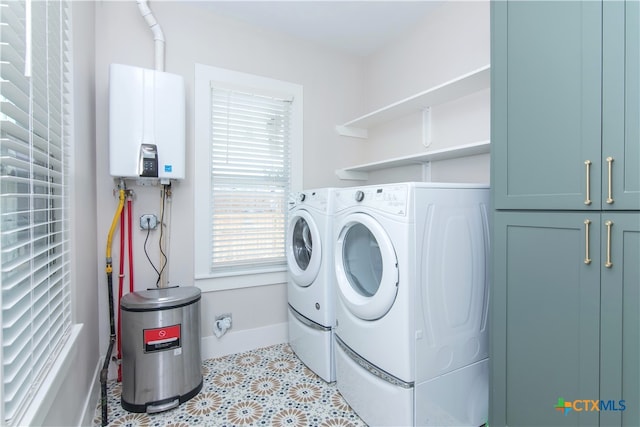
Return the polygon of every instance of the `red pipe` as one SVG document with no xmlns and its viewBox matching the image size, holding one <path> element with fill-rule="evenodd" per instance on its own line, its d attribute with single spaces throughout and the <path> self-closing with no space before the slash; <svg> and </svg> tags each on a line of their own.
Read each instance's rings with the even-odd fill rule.
<svg viewBox="0 0 640 427">
<path fill-rule="evenodd" d="M 134 279 L 133 256 L 132 233 L 132 207 L 131 209 L 132 202 L 130 198 L 127 202 L 128 226 L 128 247 L 129 269 L 129 292 L 134 292 Z"/>
<path fill-rule="evenodd" d="M 125 224 L 125 212 L 123 208 L 121 213 L 120 222 L 120 246 L 119 269 L 119 278 L 118 301 L 118 313 L 117 336 L 117 358 L 118 362 L 121 362 L 121 314 L 120 303 L 123 293 L 124 271 L 124 263 L 125 237 L 126 231 L 124 226 Z M 121 364 L 118 363 L 118 382 L 121 382 L 122 376 Z"/>
</svg>

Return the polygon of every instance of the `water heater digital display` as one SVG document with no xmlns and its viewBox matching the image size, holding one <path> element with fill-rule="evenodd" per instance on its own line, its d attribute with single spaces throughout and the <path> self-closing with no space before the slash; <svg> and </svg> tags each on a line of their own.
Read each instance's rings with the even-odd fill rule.
<svg viewBox="0 0 640 427">
<path fill-rule="evenodd" d="M 109 147 L 110 173 L 113 177 L 126 178 L 143 178 L 184 179 L 185 175 L 185 93 L 184 80 L 182 76 L 154 70 L 113 63 L 110 67 L 109 106 Z"/>
</svg>

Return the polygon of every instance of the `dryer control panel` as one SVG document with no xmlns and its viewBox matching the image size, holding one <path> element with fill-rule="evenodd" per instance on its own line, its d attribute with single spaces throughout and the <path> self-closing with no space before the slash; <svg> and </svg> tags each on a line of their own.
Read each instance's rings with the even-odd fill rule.
<svg viewBox="0 0 640 427">
<path fill-rule="evenodd" d="M 373 209 L 397 215 L 407 215 L 409 186 L 405 184 L 389 184 L 391 185 L 369 186 L 341 189 L 336 190 L 335 195 L 335 202 L 336 212 L 356 206 L 369 209 Z"/>
</svg>

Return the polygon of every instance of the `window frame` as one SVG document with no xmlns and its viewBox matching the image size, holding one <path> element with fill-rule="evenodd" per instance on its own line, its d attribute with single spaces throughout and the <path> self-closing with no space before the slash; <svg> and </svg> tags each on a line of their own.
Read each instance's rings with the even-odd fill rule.
<svg viewBox="0 0 640 427">
<path fill-rule="evenodd" d="M 210 174 L 211 162 L 211 82 L 219 82 L 229 86 L 236 86 L 256 89 L 262 92 L 286 93 L 293 95 L 291 122 L 291 144 L 290 148 L 291 164 L 289 192 L 302 190 L 303 116 L 303 87 L 298 84 L 261 76 L 195 63 L 194 99 L 195 103 L 194 116 L 194 273 L 195 285 L 205 292 L 287 283 L 286 261 L 279 265 L 260 268 L 250 268 L 216 272 L 210 272 L 210 232 L 199 232 L 210 228 L 210 206 L 211 184 Z"/>
<path fill-rule="evenodd" d="M 73 269 L 75 251 L 72 226 L 73 201 L 73 167 L 74 155 L 73 117 L 74 113 L 73 86 L 72 7 L 68 0 L 54 2 L 31 4 L 27 1 L 4 7 L 24 7 L 24 15 L 18 13 L 17 19 L 24 17 L 24 63 L 23 76 L 8 79 L 17 86 L 24 76 L 29 87 L 28 99 L 29 109 L 23 112 L 28 115 L 29 126 L 22 129 L 28 134 L 28 146 L 31 153 L 38 151 L 37 145 L 45 143 L 47 149 L 25 159 L 32 170 L 48 167 L 50 176 L 59 175 L 59 180 L 47 179 L 51 188 L 58 187 L 59 193 L 50 192 L 45 211 L 50 223 L 56 222 L 56 229 L 49 228 L 47 235 L 50 240 L 55 235 L 61 244 L 49 247 L 48 251 L 58 251 L 59 255 L 48 260 L 48 274 L 52 265 L 60 264 L 55 270 L 60 274 L 61 315 L 55 321 L 62 319 L 62 330 L 56 330 L 51 321 L 40 321 L 42 333 L 58 338 L 47 341 L 44 352 L 48 353 L 46 361 L 36 366 L 42 369 L 35 371 L 33 365 L 26 369 L 34 370 L 28 390 L 12 412 L 5 405 L 4 385 L 0 390 L 0 420 L 8 425 L 27 425 L 42 424 L 71 366 L 82 325 L 75 323 Z M 43 181 L 38 181 L 32 173 L 28 180 L 33 192 L 33 185 L 41 186 Z M 5 352 L 0 352 L 0 365 L 4 376 Z M 32 263 L 29 272 L 32 287 L 36 272 Z M 9 122 L 17 117 L 15 111 L 6 115 Z M 42 161 L 44 155 L 48 161 L 39 167 L 36 157 Z M 40 86 L 39 102 L 35 97 L 36 85 Z M 15 144 L 27 142 L 24 138 L 17 138 Z M 50 216 L 52 211 L 59 211 L 55 220 Z M 45 26 L 35 27 L 38 18 Z M 34 214 L 35 208 L 30 204 L 30 215 Z M 0 315 L 1 324 L 5 321 L 3 311 Z M 30 324 L 37 324 L 32 314 Z M 42 50 L 46 51 L 46 59 L 42 59 Z M 40 43 L 34 37 L 38 30 Z M 60 133 L 52 132 L 51 127 L 56 128 Z M 50 325 L 49 329 L 44 329 L 45 324 Z M 60 164 L 56 169 L 51 164 Z M 41 8 L 37 13 L 33 7 Z M 32 297 L 30 309 L 34 306 Z M 30 219 L 30 227 L 35 223 Z M 0 329 L 0 337 L 5 338 Z M 9 15 L 16 16 L 13 10 Z M 50 201 L 57 198 L 57 203 Z M 49 292 L 49 287 L 42 295 Z M 19 37 L 11 40 L 19 41 Z M 46 115 L 46 121 L 41 119 Z"/>
</svg>

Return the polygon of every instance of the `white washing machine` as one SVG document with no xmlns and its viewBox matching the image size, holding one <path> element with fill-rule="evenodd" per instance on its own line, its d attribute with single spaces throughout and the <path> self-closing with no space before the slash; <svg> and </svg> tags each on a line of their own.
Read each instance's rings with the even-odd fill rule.
<svg viewBox="0 0 640 427">
<path fill-rule="evenodd" d="M 488 420 L 488 265 L 489 235 L 488 218 L 489 190 L 487 185 L 427 183 L 402 183 L 335 190 L 334 224 L 336 287 L 336 374 L 337 388 L 349 404 L 368 425 L 480 426 Z"/>
<path fill-rule="evenodd" d="M 328 382 L 335 382 L 334 344 L 335 310 L 335 275 L 333 270 L 332 209 L 333 189 L 325 188 L 294 193 L 289 208 L 289 219 L 286 248 L 288 269 L 288 330 L 290 346 L 303 363 L 324 380 Z"/>
</svg>

